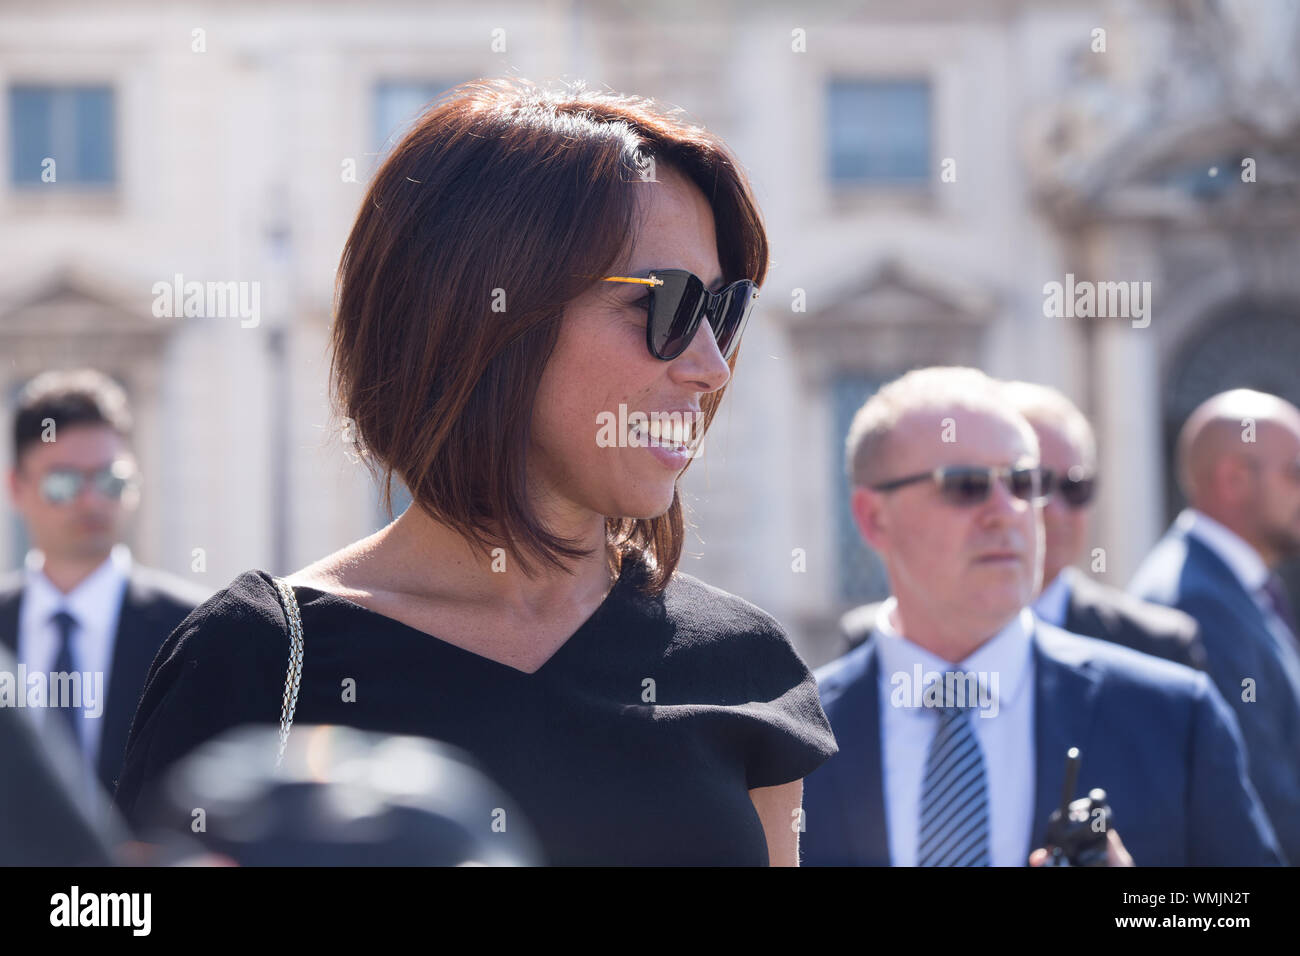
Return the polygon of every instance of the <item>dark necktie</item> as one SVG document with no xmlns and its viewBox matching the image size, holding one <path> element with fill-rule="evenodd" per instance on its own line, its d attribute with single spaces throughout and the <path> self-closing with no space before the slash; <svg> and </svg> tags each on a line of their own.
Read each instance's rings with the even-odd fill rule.
<svg viewBox="0 0 1300 956">
<path fill-rule="evenodd" d="M 1277 617 L 1283 622 L 1290 631 L 1293 637 L 1297 634 L 1296 620 L 1284 585 L 1281 578 L 1274 572 L 1269 577 L 1261 589 Z"/>
<path fill-rule="evenodd" d="M 917 866 L 991 866 L 989 812 L 984 760 L 972 723 L 972 706 L 939 708 L 939 725 L 929 747 L 922 784 L 917 861 Z"/>
<path fill-rule="evenodd" d="M 53 614 L 51 619 L 57 626 L 59 633 L 59 646 L 52 668 L 53 674 L 60 675 L 72 674 L 77 671 L 72 652 L 71 641 L 72 635 L 78 623 L 74 617 L 64 609 Z M 55 700 L 56 684 L 52 679 L 47 703 L 53 710 L 69 734 L 79 754 L 84 752 L 84 745 L 82 737 L 82 711 L 80 706 L 71 706 L 71 701 Z"/>
<path fill-rule="evenodd" d="M 1259 590 L 1272 612 L 1273 621 L 1269 622 L 1266 615 L 1266 629 L 1273 639 L 1277 648 L 1282 666 L 1296 694 L 1300 695 L 1300 639 L 1297 635 L 1290 605 L 1280 578 L 1273 573 Z"/>
</svg>

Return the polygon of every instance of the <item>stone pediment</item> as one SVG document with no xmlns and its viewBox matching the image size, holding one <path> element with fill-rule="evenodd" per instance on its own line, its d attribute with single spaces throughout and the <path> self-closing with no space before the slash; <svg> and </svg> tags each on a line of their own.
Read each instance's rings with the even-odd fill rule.
<svg viewBox="0 0 1300 956">
<path fill-rule="evenodd" d="M 979 362 L 980 344 L 987 325 L 996 316 L 996 297 L 990 292 L 928 267 L 887 259 L 825 294 L 829 304 L 803 315 L 796 315 L 789 328 L 805 385 L 814 386 L 838 370 L 891 374 L 916 364 L 973 364 Z"/>
<path fill-rule="evenodd" d="M 151 287 L 146 281 L 132 286 L 79 269 L 62 269 L 17 286 L 12 286 L 0 294 L 0 354 L 7 360 L 10 374 L 24 378 L 51 367 L 93 366 L 120 375 L 129 368 L 141 375 L 160 361 L 167 340 L 177 327 L 176 319 L 153 317 Z"/>
<path fill-rule="evenodd" d="M 809 312 L 796 326 L 823 330 L 835 327 L 906 325 L 982 325 L 992 316 L 995 298 L 986 290 L 960 281 L 948 274 L 894 258 L 886 258 L 829 292 L 830 303 L 818 310 Z"/>
<path fill-rule="evenodd" d="M 0 336 L 110 336 L 129 335 L 165 336 L 174 328 L 175 320 L 153 317 L 151 309 L 152 296 L 148 282 L 130 286 L 79 268 L 64 268 L 18 286 L 6 289 L 0 297 Z"/>
</svg>

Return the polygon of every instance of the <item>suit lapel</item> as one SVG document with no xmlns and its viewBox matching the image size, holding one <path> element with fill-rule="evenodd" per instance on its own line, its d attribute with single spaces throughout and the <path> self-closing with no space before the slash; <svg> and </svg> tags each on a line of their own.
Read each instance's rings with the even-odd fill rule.
<svg viewBox="0 0 1300 956">
<path fill-rule="evenodd" d="M 851 860 L 868 865 L 889 865 L 890 857 L 885 815 L 878 680 L 879 657 L 873 640 L 865 650 L 868 655 L 861 678 L 851 682 L 840 699 L 836 722 L 841 729 L 837 737 L 841 752 L 827 766 L 839 768 L 833 784 L 846 826 Z"/>
<path fill-rule="evenodd" d="M 1237 617 L 1250 621 L 1258 629 L 1267 630 L 1267 622 L 1263 612 L 1232 569 L 1208 546 L 1193 534 L 1185 534 L 1189 575 L 1202 579 L 1218 590 Z"/>
<path fill-rule="evenodd" d="M 1035 776 L 1037 781 L 1031 850 L 1042 846 L 1050 814 L 1060 806 L 1064 778 L 1067 749 L 1078 746 L 1081 754 L 1081 779 L 1086 779 L 1089 753 L 1089 737 L 1098 686 L 1097 676 L 1076 649 L 1065 644 L 1056 636 L 1061 632 L 1036 620 L 1034 637 L 1035 681 Z"/>
<path fill-rule="evenodd" d="M 1244 625 L 1243 631 L 1252 635 L 1257 647 L 1255 653 L 1246 657 L 1238 641 L 1233 647 L 1243 663 L 1253 659 L 1261 652 L 1281 669 L 1285 680 L 1300 695 L 1300 667 L 1289 636 L 1275 631 L 1265 613 L 1236 575 L 1214 551 L 1192 534 L 1187 534 L 1187 573 L 1201 579 L 1215 589 L 1233 616 Z"/>
<path fill-rule="evenodd" d="M 1087 610 L 1080 596 L 1078 584 L 1074 576 L 1070 575 L 1068 579 L 1069 588 L 1067 595 L 1066 612 L 1062 626 L 1067 631 L 1074 633 L 1088 633 L 1085 618 Z M 1067 568 L 1060 573 L 1069 574 L 1071 569 Z"/>
<path fill-rule="evenodd" d="M 157 633 L 163 625 L 156 618 L 142 584 L 133 574 L 128 580 L 118 620 L 103 718 L 105 722 L 102 730 L 96 772 L 104 784 L 112 793 L 115 777 L 120 770 L 133 716 L 150 666 L 164 635 Z"/>
<path fill-rule="evenodd" d="M 1103 614 L 1105 609 L 1103 604 L 1098 598 L 1098 590 L 1091 579 L 1071 566 L 1061 572 L 1068 575 L 1069 587 L 1066 616 L 1061 626 L 1063 630 L 1077 634 L 1094 637 L 1111 633 L 1112 629 Z"/>
<path fill-rule="evenodd" d="M 20 617 L 20 608 L 23 592 L 23 583 L 20 577 L 14 575 L 12 586 L 4 588 L 0 593 L 0 642 L 16 659 L 18 655 L 18 641 Z"/>
</svg>

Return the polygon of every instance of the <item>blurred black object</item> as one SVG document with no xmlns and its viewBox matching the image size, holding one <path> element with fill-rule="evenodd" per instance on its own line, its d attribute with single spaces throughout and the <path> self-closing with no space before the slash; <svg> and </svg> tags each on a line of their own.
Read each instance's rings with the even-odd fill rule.
<svg viewBox="0 0 1300 956">
<path fill-rule="evenodd" d="M 200 851 L 245 866 L 357 866 L 542 865 L 540 846 L 517 804 L 475 766 L 471 757 L 457 748 L 422 737 L 382 735 L 339 726 L 295 724 L 281 765 L 277 767 L 278 728 L 259 726 L 238 727 L 197 748 L 169 771 L 149 812 L 141 838 L 159 846 L 162 857 L 174 862 Z"/>
<path fill-rule="evenodd" d="M 79 757 L 58 733 L 43 733 L 28 712 L 12 706 L 0 706 L 0 866 L 60 866 L 79 865 L 102 866 L 114 864 L 113 848 L 126 839 L 126 831 L 113 810 L 108 796 L 79 782 Z M 0 647 L 0 671 L 13 675 L 17 672 L 13 657 Z M 17 693 L 26 693 L 26 688 L 18 687 Z"/>
<path fill-rule="evenodd" d="M 1081 759 L 1078 748 L 1070 748 L 1067 754 L 1066 775 L 1061 807 L 1054 811 L 1049 819 L 1045 840 L 1049 854 L 1044 866 L 1107 866 L 1107 833 L 1111 825 L 1112 812 L 1106 801 L 1105 791 L 1095 787 L 1086 797 L 1075 800 L 1071 799 L 1075 791 Z M 1100 814 L 1100 826 L 1093 822 Z"/>
</svg>

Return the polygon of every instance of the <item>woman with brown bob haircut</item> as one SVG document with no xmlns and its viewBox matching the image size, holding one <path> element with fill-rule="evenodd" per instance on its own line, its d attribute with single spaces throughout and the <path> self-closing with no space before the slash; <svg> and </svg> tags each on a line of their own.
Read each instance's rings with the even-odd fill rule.
<svg viewBox="0 0 1300 956">
<path fill-rule="evenodd" d="M 414 503 L 386 528 L 285 578 L 301 612 L 303 656 L 296 720 L 435 738 L 463 748 L 516 800 L 552 864 L 796 864 L 802 778 L 837 751 L 811 675 L 776 620 L 747 602 L 677 571 L 685 531 L 677 483 L 718 409 L 769 254 L 765 232 L 744 174 L 720 139 L 660 111 L 651 100 L 573 87 L 557 93 L 515 79 L 467 83 L 441 96 L 390 155 L 373 179 L 341 259 L 332 343 L 334 396 L 390 507 L 394 474 L 409 488 Z M 285 691 L 288 608 L 269 573 L 254 569 L 235 578 L 174 631 L 156 660 L 138 711 L 117 796 L 129 819 L 140 820 L 151 781 L 193 746 L 238 723 L 277 723 Z M 340 701 L 340 685 L 351 677 L 356 699 Z"/>
</svg>

